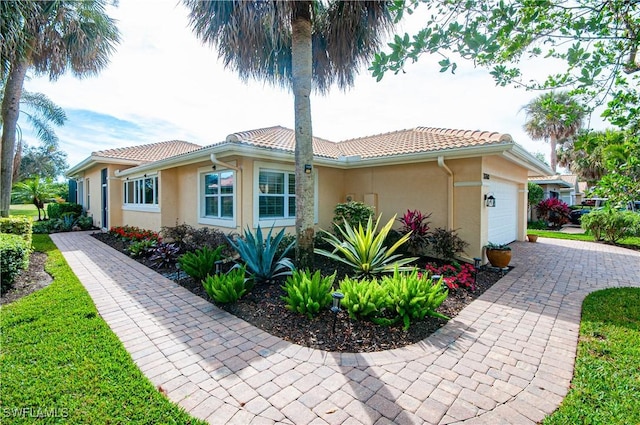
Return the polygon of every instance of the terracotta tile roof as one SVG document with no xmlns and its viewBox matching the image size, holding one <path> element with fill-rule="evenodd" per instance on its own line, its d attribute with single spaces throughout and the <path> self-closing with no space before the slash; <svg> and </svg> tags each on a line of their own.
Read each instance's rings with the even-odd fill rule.
<svg viewBox="0 0 640 425">
<path fill-rule="evenodd" d="M 339 143 L 340 148 L 345 156 L 359 155 L 363 158 L 368 158 L 437 151 L 460 148 L 509 143 L 513 142 L 511 135 L 492 132 L 471 131 L 421 127 L 397 131 L 343 141 Z"/>
<path fill-rule="evenodd" d="M 295 133 L 293 130 L 279 126 L 271 127 L 234 133 L 227 136 L 226 141 L 228 142 L 241 143 L 264 148 L 294 152 L 295 150 Z M 341 155 L 336 143 L 314 136 L 313 139 L 313 150 L 315 155 L 323 157 L 336 158 Z"/>
<path fill-rule="evenodd" d="M 578 180 L 578 179 L 577 175 L 560 175 L 559 177 L 563 180 L 572 185 L 575 186 Z"/>
<path fill-rule="evenodd" d="M 491 132 L 471 131 L 418 127 L 414 129 L 403 130 L 347 140 L 336 143 L 316 137 L 313 138 L 313 147 L 315 155 L 323 157 L 336 158 L 347 156 L 359 156 L 363 158 L 371 158 L 405 154 L 428 152 L 459 148 L 510 143 L 514 142 L 510 135 Z M 295 136 L 294 131 L 280 126 L 272 127 L 230 134 L 227 138 L 226 142 L 241 143 L 266 148 L 293 152 L 295 148 Z"/>
<path fill-rule="evenodd" d="M 143 163 L 152 162 L 186 153 L 203 148 L 201 146 L 188 142 L 175 140 L 161 142 L 129 147 L 111 149 L 93 152 L 92 156 L 104 157 L 109 158 L 136 161 Z"/>
</svg>

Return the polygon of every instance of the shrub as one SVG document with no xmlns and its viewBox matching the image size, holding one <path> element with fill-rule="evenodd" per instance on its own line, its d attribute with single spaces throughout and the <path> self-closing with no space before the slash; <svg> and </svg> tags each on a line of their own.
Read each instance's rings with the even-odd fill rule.
<svg viewBox="0 0 640 425">
<path fill-rule="evenodd" d="M 346 309 L 349 315 L 353 319 L 365 319 L 374 317 L 381 314 L 389 303 L 388 296 L 386 291 L 375 278 L 370 280 L 366 279 L 352 279 L 347 277 L 341 281 L 339 287 L 344 296 L 340 305 Z"/>
<path fill-rule="evenodd" d="M 288 295 L 280 297 L 286 304 L 286 308 L 292 311 L 305 315 L 310 319 L 319 313 L 320 309 L 326 308 L 332 301 L 331 291 L 336 275 L 335 271 L 331 276 L 322 277 L 320 271 L 316 271 L 312 276 L 309 270 L 293 271 L 291 276 L 288 276 L 285 283 L 282 287 Z"/>
<path fill-rule="evenodd" d="M 263 235 L 261 227 L 258 225 L 254 235 L 248 227 L 244 233 L 244 238 L 238 238 L 235 242 L 231 238 L 227 238 L 230 245 L 237 251 L 244 262 L 251 279 L 258 283 L 270 283 L 274 277 L 289 275 L 294 268 L 292 261 L 285 256 L 293 246 L 293 242 L 278 256 L 276 256 L 280 244 L 284 236 L 284 228 L 274 237 L 272 238 L 273 226 L 269 231 L 265 239 Z"/>
<path fill-rule="evenodd" d="M 19 235 L 24 239 L 30 249 L 32 242 L 33 224 L 32 220 L 28 217 L 22 216 L 16 217 L 0 218 L 0 233 L 4 233 L 8 234 Z"/>
<path fill-rule="evenodd" d="M 165 241 L 179 245 L 184 250 L 184 242 L 183 242 L 187 235 L 191 234 L 195 229 L 190 225 L 183 223 L 184 224 L 177 225 L 173 227 L 163 226 L 161 228 L 160 233 Z"/>
<path fill-rule="evenodd" d="M 221 303 L 234 303 L 252 289 L 251 281 L 245 278 L 245 269 L 242 267 L 238 267 L 225 274 L 208 275 L 202 282 L 204 288 L 208 295 L 215 301 Z"/>
<path fill-rule="evenodd" d="M 173 268 L 177 261 L 179 252 L 179 248 L 176 244 L 170 243 L 165 243 L 159 242 L 156 247 L 151 250 L 151 254 L 149 259 L 154 267 L 159 268 Z"/>
<path fill-rule="evenodd" d="M 401 320 L 403 324 L 403 329 L 407 331 L 412 320 L 422 320 L 427 315 L 449 321 L 448 317 L 436 311 L 448 295 L 448 291 L 443 285 L 442 277 L 439 281 L 434 282 L 424 274 L 419 274 L 417 269 L 410 273 L 401 273 L 396 267 L 393 276 L 384 276 L 381 283 L 388 294 L 388 310 L 392 312 L 395 317 L 391 319 L 372 319 L 381 324 L 394 323 Z"/>
<path fill-rule="evenodd" d="M 469 244 L 463 240 L 457 235 L 456 230 L 448 230 L 441 228 L 437 228 L 429 235 L 429 244 L 431 249 L 435 255 L 446 260 L 453 260 L 457 254 L 465 251 L 464 250 Z"/>
<path fill-rule="evenodd" d="M 369 219 L 374 216 L 375 212 L 373 207 L 364 203 L 355 201 L 348 201 L 350 202 L 337 204 L 334 210 L 334 216 L 333 220 L 334 224 L 334 232 L 338 237 L 341 233 L 339 229 L 344 228 L 343 223 L 348 223 L 351 227 L 355 228 L 360 224 L 366 224 Z"/>
<path fill-rule="evenodd" d="M 529 205 L 536 205 L 543 200 L 544 196 L 544 192 L 541 186 L 537 184 L 532 182 L 528 182 L 528 192 L 527 196 Z"/>
<path fill-rule="evenodd" d="M 133 242 L 128 246 L 127 250 L 130 256 L 135 258 L 149 256 L 152 252 L 157 246 L 157 240 L 149 239 Z"/>
<path fill-rule="evenodd" d="M 567 204 L 559 199 L 555 198 L 550 198 L 539 202 L 535 208 L 538 216 L 547 221 L 552 228 L 558 228 L 569 222 L 569 218 L 570 210 Z"/>
<path fill-rule="evenodd" d="M 455 261 L 453 264 L 446 264 L 438 267 L 435 263 L 427 263 L 425 269 L 429 274 L 429 276 L 438 275 L 442 277 L 443 281 L 449 289 L 457 289 L 461 287 L 475 290 L 475 278 L 474 278 L 476 271 L 473 265 L 465 263 L 461 265 Z"/>
<path fill-rule="evenodd" d="M 598 210 L 593 210 L 588 214 L 582 216 L 581 226 L 592 234 L 595 240 L 599 240 L 603 239 L 608 242 L 615 243 L 621 239 L 627 237 L 640 235 L 640 214 L 629 211 L 619 211 L 609 208 Z"/>
<path fill-rule="evenodd" d="M 61 219 L 66 214 L 72 214 L 74 218 L 80 217 L 83 212 L 83 206 L 75 203 L 63 202 L 61 203 L 51 203 L 47 204 L 47 214 L 50 219 Z"/>
<path fill-rule="evenodd" d="M 204 228 L 193 229 L 192 231 L 185 236 L 182 242 L 184 251 L 193 251 L 199 248 L 207 247 L 211 249 L 216 249 L 220 246 L 224 247 L 220 250 L 223 256 L 230 256 L 233 250 L 233 249 L 229 243 L 226 235 L 221 230 L 204 227 Z"/>
<path fill-rule="evenodd" d="M 158 240 L 160 239 L 158 233 L 150 230 L 141 229 L 141 228 L 133 226 L 118 226 L 110 228 L 109 233 L 126 241 L 138 241 L 147 239 Z"/>
<path fill-rule="evenodd" d="M 178 262 L 185 273 L 194 279 L 199 282 L 206 278 L 206 276 L 215 274 L 216 263 L 222 259 L 222 255 L 221 254 L 223 246 L 221 245 L 215 249 L 211 249 L 206 246 L 193 252 L 188 252 L 178 258 Z"/>
<path fill-rule="evenodd" d="M 82 230 L 88 230 L 93 228 L 94 227 L 93 222 L 93 218 L 89 216 L 85 215 L 81 215 L 77 220 L 76 225 Z"/>
<path fill-rule="evenodd" d="M 16 276 L 20 273 L 20 271 L 27 268 L 29 263 L 30 246 L 22 236 L 10 234 L 0 233 L 0 291 L 3 293 L 12 286 Z"/>
<path fill-rule="evenodd" d="M 536 221 L 532 221 L 528 222 L 528 226 L 527 224 L 528 229 L 537 230 L 545 230 L 548 228 L 547 223 L 543 220 L 538 220 Z"/>
<path fill-rule="evenodd" d="M 333 253 L 323 249 L 315 249 L 316 253 L 346 264 L 353 268 L 357 275 L 369 275 L 392 271 L 396 266 L 402 270 L 409 269 L 404 266 L 416 258 L 408 258 L 400 259 L 401 255 L 393 253 L 408 240 L 409 235 L 404 235 L 391 247 L 384 246 L 384 242 L 395 220 L 395 216 L 376 234 L 381 215 L 373 226 L 370 216 L 364 229 L 360 223 L 356 229 L 347 222 L 339 229 L 344 241 L 328 232 L 323 231 L 325 235 L 324 239 L 334 248 Z"/>
<path fill-rule="evenodd" d="M 431 213 L 426 215 L 421 213 L 419 210 L 408 210 L 403 216 L 398 219 L 402 224 L 400 231 L 401 234 L 409 234 L 410 236 L 407 243 L 410 252 L 416 254 L 420 252 L 425 248 L 429 241 L 428 236 L 430 222 L 426 220 L 430 219 Z"/>
</svg>

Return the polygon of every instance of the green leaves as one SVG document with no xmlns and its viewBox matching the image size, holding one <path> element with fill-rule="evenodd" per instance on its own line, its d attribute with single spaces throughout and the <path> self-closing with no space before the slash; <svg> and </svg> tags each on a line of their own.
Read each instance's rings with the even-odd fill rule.
<svg viewBox="0 0 640 425">
<path fill-rule="evenodd" d="M 346 278 L 340 282 L 340 291 L 345 295 L 340 305 L 346 309 L 349 315 L 353 319 L 365 319 L 374 317 L 381 314 L 387 306 L 389 302 L 388 296 L 386 291 L 375 278 L 370 280 L 366 279 L 359 280 L 357 279 Z"/>
<path fill-rule="evenodd" d="M 401 258 L 401 254 L 392 254 L 409 239 L 410 233 L 403 235 L 396 243 L 389 247 L 383 245 L 386 238 L 395 220 L 395 214 L 384 227 L 376 234 L 381 216 L 376 220 L 375 226 L 370 216 L 364 229 L 360 222 L 357 228 L 352 227 L 347 221 L 338 229 L 344 241 L 325 231 L 323 239 L 335 248 L 332 252 L 322 249 L 315 249 L 316 253 L 346 264 L 352 267 L 357 275 L 369 275 L 392 271 L 397 266 L 402 270 L 408 269 L 403 266 L 415 260 L 415 258 Z"/>
<path fill-rule="evenodd" d="M 204 288 L 208 295 L 215 301 L 221 303 L 234 303 L 249 291 L 252 287 L 251 281 L 245 278 L 245 270 L 242 266 L 233 269 L 226 274 L 218 274 L 211 276 L 207 276 L 202 282 Z"/>
<path fill-rule="evenodd" d="M 182 270 L 197 281 L 201 281 L 208 275 L 215 273 L 215 265 L 222 257 L 221 253 L 223 248 L 222 244 L 215 249 L 211 249 L 206 246 L 193 252 L 188 252 L 181 256 L 178 260 Z"/>
<path fill-rule="evenodd" d="M 302 271 L 293 271 L 292 275 L 287 278 L 286 283 L 282 287 L 286 292 L 287 296 L 282 296 L 282 300 L 286 302 L 286 308 L 292 311 L 305 315 L 310 319 L 322 309 L 327 307 L 332 302 L 331 289 L 337 273 L 323 278 L 318 270 L 312 276 L 309 270 Z"/>
</svg>

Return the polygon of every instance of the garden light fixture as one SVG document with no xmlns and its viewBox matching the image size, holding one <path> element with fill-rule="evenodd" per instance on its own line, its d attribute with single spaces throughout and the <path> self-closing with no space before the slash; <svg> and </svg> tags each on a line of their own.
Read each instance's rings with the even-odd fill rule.
<svg viewBox="0 0 640 425">
<path fill-rule="evenodd" d="M 340 305 L 341 301 L 344 297 L 344 294 L 338 291 L 332 293 L 332 303 L 331 310 L 334 314 L 333 329 L 333 333 L 335 333 L 335 327 L 337 319 L 337 315 L 340 310 L 341 310 Z"/>
<path fill-rule="evenodd" d="M 473 258 L 474 262 L 474 287 L 477 282 L 477 278 L 478 270 L 480 269 L 481 265 L 482 259 L 478 257 L 475 257 Z"/>
<path fill-rule="evenodd" d="M 442 275 L 433 274 L 435 275 L 432 275 L 431 279 L 433 284 L 437 283 L 440 280 L 441 276 Z"/>
</svg>

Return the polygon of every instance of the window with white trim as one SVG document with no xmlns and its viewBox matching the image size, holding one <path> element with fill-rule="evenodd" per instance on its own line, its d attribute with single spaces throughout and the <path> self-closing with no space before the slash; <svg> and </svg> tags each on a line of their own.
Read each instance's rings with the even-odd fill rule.
<svg viewBox="0 0 640 425">
<path fill-rule="evenodd" d="M 130 206 L 157 206 L 158 204 L 159 191 L 158 176 L 152 176 L 150 177 L 145 177 L 128 180 L 124 182 L 124 204 Z"/>
<path fill-rule="evenodd" d="M 295 218 L 295 176 L 294 172 L 260 169 L 258 185 L 259 192 L 258 201 L 258 214 L 260 220 L 269 219 Z"/>
<path fill-rule="evenodd" d="M 235 189 L 234 191 L 235 180 L 234 171 L 230 170 L 224 170 L 220 171 L 208 172 L 200 174 L 201 199 L 200 204 L 200 219 L 234 220 L 234 203 Z"/>
</svg>

